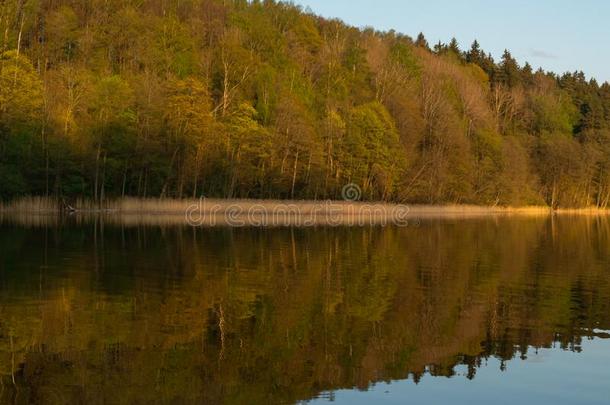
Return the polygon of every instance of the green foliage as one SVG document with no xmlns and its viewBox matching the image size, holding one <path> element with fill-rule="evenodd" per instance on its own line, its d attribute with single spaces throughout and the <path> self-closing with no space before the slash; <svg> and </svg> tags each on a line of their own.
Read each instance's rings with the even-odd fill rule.
<svg viewBox="0 0 610 405">
<path fill-rule="evenodd" d="M 532 105 L 532 109 L 534 116 L 534 127 L 537 132 L 542 133 L 556 133 L 571 134 L 578 120 L 578 112 L 568 97 L 551 94 L 538 94 L 533 96 L 531 101 Z"/>
<path fill-rule="evenodd" d="M 377 102 L 373 102 L 354 108 L 350 114 L 344 146 L 345 174 L 350 181 L 361 185 L 366 193 L 372 187 L 371 194 L 376 198 L 388 197 L 392 195 L 400 170 L 404 165 L 400 148 L 399 137 L 391 116 L 384 106 Z"/>
<path fill-rule="evenodd" d="M 28 124 L 40 119 L 43 102 L 43 90 L 42 81 L 27 57 L 14 51 L 8 51 L 0 55 L 0 122 L 6 125 Z"/>
<path fill-rule="evenodd" d="M 455 39 L 431 49 L 423 33 L 415 39 L 393 32 L 360 31 L 337 20 L 321 19 L 285 2 L 193 0 L 182 2 L 23 1 L 10 0 L 3 5 L 0 26 L 6 40 L 0 60 L 0 159 L 4 198 L 27 194 L 81 195 L 102 198 L 121 195 L 164 196 L 206 195 L 221 197 L 239 196 L 273 198 L 336 198 L 347 181 L 361 185 L 365 198 L 441 203 L 521 204 L 544 201 L 554 205 L 605 205 L 609 204 L 610 85 L 587 80 L 582 72 L 556 75 L 521 66 L 507 50 L 498 64 L 475 43 L 464 53 Z M 573 158 L 586 160 L 583 166 L 574 171 Z M 548 160 L 547 152 L 561 160 Z"/>
<path fill-rule="evenodd" d="M 6 165 L 0 163 L 0 179 L 1 183 L 0 194 L 0 200 L 9 200 L 25 194 L 28 192 L 28 187 L 26 181 L 21 174 L 18 167 Z"/>
<path fill-rule="evenodd" d="M 91 105 L 92 111 L 99 121 L 104 124 L 115 121 L 129 120 L 131 116 L 129 109 L 133 101 L 133 92 L 127 82 L 119 76 L 115 75 L 113 76 L 105 77 L 100 80 L 95 87 L 92 99 L 93 101 Z"/>
<path fill-rule="evenodd" d="M 414 76 L 419 76 L 421 73 L 421 67 L 418 61 L 413 52 L 412 48 L 407 44 L 403 42 L 396 42 L 392 48 L 391 52 L 391 56 L 398 64 L 404 68 Z"/>
</svg>

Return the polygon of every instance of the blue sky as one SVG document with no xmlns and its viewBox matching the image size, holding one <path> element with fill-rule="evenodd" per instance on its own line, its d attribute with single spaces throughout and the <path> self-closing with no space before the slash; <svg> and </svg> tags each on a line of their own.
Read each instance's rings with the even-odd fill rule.
<svg viewBox="0 0 610 405">
<path fill-rule="evenodd" d="M 484 49 L 498 59 L 506 47 L 522 63 L 528 60 L 534 67 L 559 72 L 582 70 L 589 77 L 595 77 L 599 82 L 610 81 L 610 1 L 602 0 L 486 0 L 293 0 L 297 4 L 310 8 L 314 13 L 329 17 L 336 17 L 358 27 L 371 26 L 380 30 L 394 29 L 414 37 L 421 31 L 425 34 L 431 45 L 439 41 L 448 42 L 454 35 L 462 48 L 469 48 L 475 37 Z"/>
</svg>

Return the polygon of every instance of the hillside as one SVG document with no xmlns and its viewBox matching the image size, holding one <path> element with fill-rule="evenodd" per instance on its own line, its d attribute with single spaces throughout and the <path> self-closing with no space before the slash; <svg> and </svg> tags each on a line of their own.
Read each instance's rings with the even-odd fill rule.
<svg viewBox="0 0 610 405">
<path fill-rule="evenodd" d="M 290 4 L 272 1 L 218 0 L 6 0 L 0 7 L 0 200 L 26 195 L 103 198 L 126 196 L 147 197 L 289 198 L 298 199 L 339 198 L 344 184 L 355 183 L 362 189 L 364 199 L 434 204 L 443 203 L 505 205 L 547 204 L 554 207 L 607 206 L 610 199 L 610 85 L 587 79 L 581 72 L 559 75 L 519 65 L 508 51 L 496 62 L 475 43 L 465 52 L 455 40 L 430 47 L 423 35 L 413 39 L 398 33 L 356 29 L 336 20 L 323 19 Z"/>
</svg>

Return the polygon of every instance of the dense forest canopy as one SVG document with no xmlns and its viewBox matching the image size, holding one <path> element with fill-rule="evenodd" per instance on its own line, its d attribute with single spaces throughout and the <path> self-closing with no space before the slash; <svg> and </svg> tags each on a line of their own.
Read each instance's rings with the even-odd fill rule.
<svg viewBox="0 0 610 405">
<path fill-rule="evenodd" d="M 356 29 L 336 20 L 323 19 L 292 4 L 277 1 L 211 0 L 3 0 L 0 4 L 0 199 L 9 199 L 24 195 L 85 196 L 99 200 L 121 196 L 162 197 L 294 198 L 301 199 L 338 198 L 345 183 L 359 184 L 366 199 L 415 203 L 546 204 L 555 207 L 588 206 L 607 207 L 610 197 L 610 84 L 588 80 L 582 72 L 558 75 L 520 65 L 507 50 L 497 62 L 476 43 L 463 52 L 456 40 L 431 46 L 422 34 L 414 39 L 398 33 Z"/>
</svg>

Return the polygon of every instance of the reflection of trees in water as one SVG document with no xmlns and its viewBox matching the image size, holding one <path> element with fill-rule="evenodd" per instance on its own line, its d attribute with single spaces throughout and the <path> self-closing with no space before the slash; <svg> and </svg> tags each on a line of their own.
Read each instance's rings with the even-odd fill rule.
<svg viewBox="0 0 610 405">
<path fill-rule="evenodd" d="M 607 219 L 501 219 L 424 222 L 420 228 L 338 228 L 261 230 L 86 226 L 58 228 L 4 228 L 0 234 L 0 363 L 5 401 L 57 401 L 118 402 L 143 401 L 276 402 L 309 398 L 320 391 L 346 387 L 366 387 L 373 381 L 422 377 L 426 374 L 452 376 L 457 365 L 466 365 L 471 379 L 486 358 L 493 356 L 505 361 L 527 355 L 530 349 L 555 345 L 578 352 L 582 338 L 610 328 L 610 275 L 607 270 L 610 229 Z"/>
</svg>

